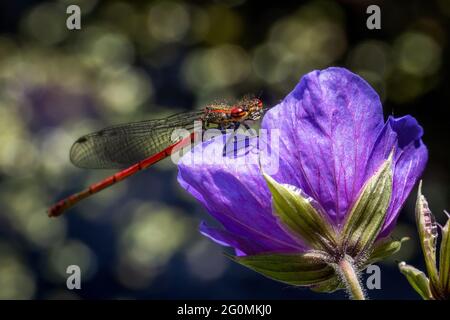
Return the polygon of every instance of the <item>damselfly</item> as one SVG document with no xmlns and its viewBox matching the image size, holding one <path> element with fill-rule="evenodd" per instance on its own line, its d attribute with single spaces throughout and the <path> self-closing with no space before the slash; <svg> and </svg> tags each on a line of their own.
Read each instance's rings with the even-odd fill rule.
<svg viewBox="0 0 450 320">
<path fill-rule="evenodd" d="M 242 125 L 249 129 L 247 121 L 260 119 L 264 111 L 262 101 L 257 98 L 246 98 L 233 105 L 225 104 L 211 104 L 201 110 L 181 113 L 161 119 L 156 119 L 111 126 L 96 132 L 82 136 L 72 146 L 70 152 L 70 160 L 75 166 L 90 169 L 124 169 L 99 182 L 54 204 L 47 213 L 51 217 L 58 216 L 82 200 L 133 175 L 141 170 L 145 169 L 190 144 L 194 138 L 194 121 L 201 121 L 203 131 L 214 126 L 224 132 L 230 128 L 235 132 Z M 186 129 L 192 132 L 190 136 L 175 141 L 171 140 L 174 129 Z"/>
</svg>

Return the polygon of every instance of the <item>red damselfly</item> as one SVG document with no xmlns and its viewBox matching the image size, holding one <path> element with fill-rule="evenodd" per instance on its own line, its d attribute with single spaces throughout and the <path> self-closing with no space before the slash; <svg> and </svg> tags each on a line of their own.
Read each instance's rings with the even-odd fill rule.
<svg viewBox="0 0 450 320">
<path fill-rule="evenodd" d="M 123 169 L 114 175 L 110 176 L 99 182 L 54 204 L 48 211 L 49 217 L 55 217 L 60 215 L 80 201 L 102 190 L 115 184 L 169 156 L 194 141 L 194 131 L 190 136 L 174 141 L 172 139 L 172 132 L 177 129 L 194 130 L 194 121 L 201 121 L 203 131 L 214 126 L 223 131 L 230 129 L 236 130 L 242 125 L 249 129 L 247 121 L 260 119 L 264 111 L 262 101 L 257 98 L 246 98 L 233 105 L 225 104 L 215 104 L 207 106 L 201 110 L 181 113 L 161 119 L 156 119 L 111 126 L 96 132 L 82 136 L 72 146 L 70 152 L 70 160 L 75 166 L 90 169 Z"/>
</svg>

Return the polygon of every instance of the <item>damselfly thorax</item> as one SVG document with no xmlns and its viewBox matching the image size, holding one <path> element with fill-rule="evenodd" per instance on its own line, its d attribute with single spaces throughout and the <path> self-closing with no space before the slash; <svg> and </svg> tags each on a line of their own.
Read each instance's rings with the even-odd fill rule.
<svg viewBox="0 0 450 320">
<path fill-rule="evenodd" d="M 261 100 L 256 98 L 251 99 L 245 99 L 234 105 L 222 104 L 215 104 L 205 107 L 204 112 L 204 116 L 203 114 L 202 119 L 207 127 L 211 123 L 216 124 L 222 128 L 228 128 L 231 124 L 234 128 L 237 123 L 242 123 L 247 120 L 257 120 L 261 117 L 263 109 L 263 104 Z"/>
</svg>

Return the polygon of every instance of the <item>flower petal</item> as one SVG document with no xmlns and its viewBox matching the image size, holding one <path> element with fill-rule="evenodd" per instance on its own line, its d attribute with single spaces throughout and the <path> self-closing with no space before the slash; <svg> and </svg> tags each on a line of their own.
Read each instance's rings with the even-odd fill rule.
<svg viewBox="0 0 450 320">
<path fill-rule="evenodd" d="M 262 124 L 263 129 L 280 129 L 280 168 L 278 173 L 273 176 L 277 181 L 294 185 L 300 188 L 319 202 L 336 223 L 340 223 L 357 196 L 365 181 L 365 167 L 379 131 L 383 128 L 382 108 L 378 95 L 363 79 L 347 70 L 340 68 L 329 68 L 322 71 L 315 71 L 307 74 L 290 94 L 279 104 L 267 112 Z"/>
<path fill-rule="evenodd" d="M 292 253 L 304 252 L 304 246 L 297 240 L 292 237 L 279 226 L 275 217 L 272 213 L 271 196 L 260 170 L 258 152 L 250 152 L 240 158 L 230 159 L 222 156 L 223 143 L 217 139 L 212 140 L 196 146 L 191 153 L 184 155 L 178 165 L 179 170 L 178 181 L 182 186 L 202 203 L 209 213 L 223 225 L 227 233 L 233 237 L 232 242 L 230 237 L 223 238 L 223 232 L 219 237 L 217 233 L 206 232 L 208 235 L 217 240 L 232 246 L 246 254 L 277 252 Z M 242 243 L 242 238 L 254 243 L 252 247 Z M 238 236 L 241 239 L 239 245 L 233 241 L 238 241 Z"/>
<path fill-rule="evenodd" d="M 428 153 L 427 149 L 421 140 L 423 130 L 414 118 L 408 115 L 400 118 L 389 117 L 383 129 L 380 133 L 370 158 L 366 173 L 368 177 L 372 174 L 372 168 L 375 167 L 384 160 L 392 149 L 395 149 L 394 160 L 394 170 L 393 191 L 390 206 L 388 210 L 385 223 L 379 237 L 385 237 L 391 232 L 394 226 L 400 210 L 412 189 L 422 174 L 428 158 Z"/>
<path fill-rule="evenodd" d="M 250 255 L 256 254 L 265 250 L 256 243 L 248 240 L 249 239 L 244 238 L 222 229 L 210 227 L 204 222 L 202 222 L 199 228 L 201 234 L 211 239 L 215 242 L 223 246 L 233 247 L 236 251 L 237 256 Z"/>
</svg>

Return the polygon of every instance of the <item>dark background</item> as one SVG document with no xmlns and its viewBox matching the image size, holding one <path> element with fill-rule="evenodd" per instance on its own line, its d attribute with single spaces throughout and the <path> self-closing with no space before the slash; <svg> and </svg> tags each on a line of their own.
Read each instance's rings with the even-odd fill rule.
<svg viewBox="0 0 450 320">
<path fill-rule="evenodd" d="M 380 93 L 386 116 L 412 114 L 425 129 L 424 142 L 429 147 L 430 159 L 424 177 L 424 191 L 438 220 L 443 221 L 442 209 L 448 208 L 448 112 L 450 97 L 448 54 L 450 4 L 447 0 L 424 1 L 309 1 L 301 2 L 219 1 L 21 1 L 0 1 L 0 299 L 60 298 L 235 299 L 346 299 L 345 293 L 319 294 L 274 282 L 229 261 L 222 254 L 224 249 L 201 236 L 197 231 L 199 221 L 207 218 L 207 213 L 176 182 L 176 166 L 168 160 L 80 204 L 62 218 L 48 219 L 45 212 L 51 203 L 108 175 L 110 171 L 87 171 L 73 167 L 68 158 L 69 146 L 81 135 L 110 124 L 165 116 L 177 111 L 197 108 L 213 101 L 233 100 L 247 93 L 259 94 L 267 105 L 274 105 L 292 89 L 304 73 L 329 66 L 344 66 L 364 77 Z M 395 234 L 412 238 L 394 258 L 382 263 L 382 289 L 367 292 L 372 299 L 418 299 L 396 267 L 396 261 L 404 261 L 423 268 L 420 249 L 415 234 L 413 193 L 402 211 Z M 70 4 L 79 4 L 82 12 L 82 30 L 70 31 L 66 28 L 66 7 Z M 66 266 L 77 264 L 82 268 L 82 290 L 66 290 Z M 366 9 L 369 4 L 379 4 L 382 15 L 382 30 L 368 30 Z"/>
</svg>

